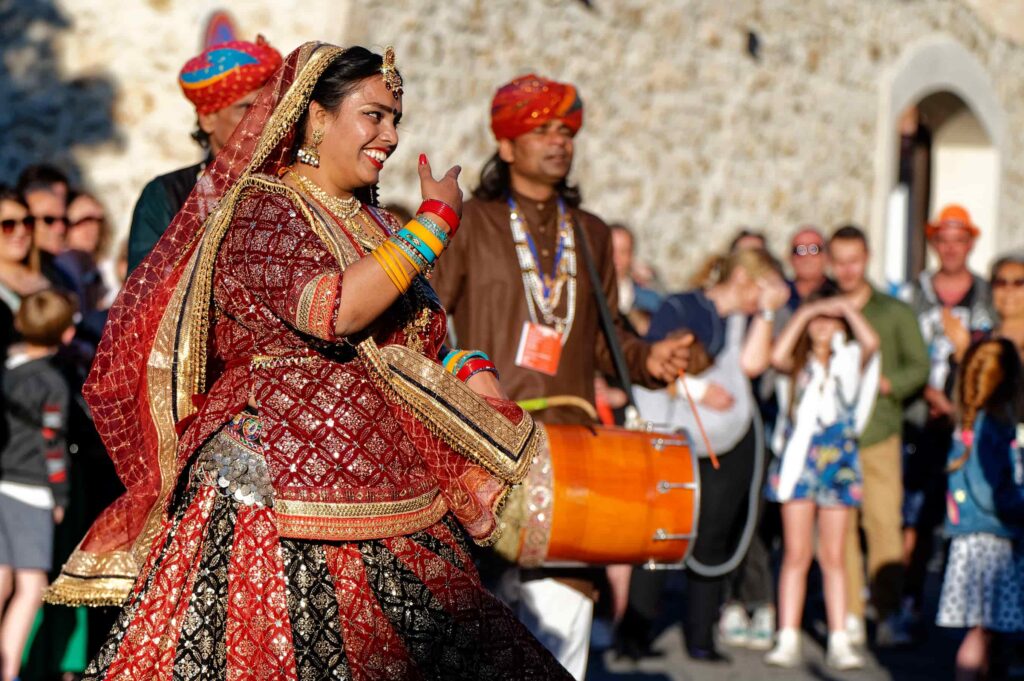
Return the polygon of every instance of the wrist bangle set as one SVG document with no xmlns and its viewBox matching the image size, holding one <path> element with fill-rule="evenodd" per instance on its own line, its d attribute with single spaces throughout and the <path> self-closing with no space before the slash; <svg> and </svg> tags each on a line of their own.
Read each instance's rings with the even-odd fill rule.
<svg viewBox="0 0 1024 681">
<path fill-rule="evenodd" d="M 452 207 L 438 200 L 427 200 L 420 206 L 420 214 L 374 250 L 370 254 L 389 278 L 400 294 L 406 293 L 415 277 L 430 271 L 435 264 L 437 259 L 448 245 L 459 224 L 458 216 Z M 431 213 L 443 219 L 451 227 L 447 233 L 435 220 L 421 213 Z M 412 267 L 412 272 L 407 268 L 406 263 Z"/>
<path fill-rule="evenodd" d="M 446 370 L 464 382 L 478 373 L 486 371 L 491 372 L 497 377 L 498 373 L 496 367 L 486 354 L 480 351 L 469 351 L 452 349 L 440 360 Z"/>
</svg>

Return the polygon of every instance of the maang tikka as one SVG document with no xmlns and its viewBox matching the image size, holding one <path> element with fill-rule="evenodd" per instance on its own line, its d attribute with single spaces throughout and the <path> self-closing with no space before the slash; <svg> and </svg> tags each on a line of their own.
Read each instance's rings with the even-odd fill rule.
<svg viewBox="0 0 1024 681">
<path fill-rule="evenodd" d="M 322 128 L 316 128 L 313 132 L 310 141 L 307 146 L 300 147 L 296 155 L 298 161 L 313 167 L 319 167 L 320 163 L 320 157 L 317 149 L 324 139 L 324 133 Z"/>
</svg>

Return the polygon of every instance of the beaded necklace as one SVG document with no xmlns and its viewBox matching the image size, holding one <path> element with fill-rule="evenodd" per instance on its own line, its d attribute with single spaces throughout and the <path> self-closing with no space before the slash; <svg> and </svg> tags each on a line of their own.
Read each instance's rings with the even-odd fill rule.
<svg viewBox="0 0 1024 681">
<path fill-rule="evenodd" d="M 542 274 L 539 254 L 515 200 L 510 195 L 508 202 L 510 213 L 510 225 L 522 276 L 530 320 L 535 324 L 542 322 L 560 332 L 563 344 L 567 341 L 574 321 L 577 290 L 575 243 L 571 220 L 562 198 L 558 197 L 558 243 L 551 274 Z M 566 294 L 566 312 L 564 316 L 555 315 L 555 311 L 561 301 L 563 290 Z"/>
<path fill-rule="evenodd" d="M 384 238 L 362 211 L 362 205 L 358 198 L 340 199 L 329 194 L 310 179 L 292 171 L 287 174 L 305 191 L 325 208 L 349 230 L 366 250 L 372 250 L 381 244 Z M 356 220 L 357 216 L 362 218 L 363 224 Z"/>
</svg>

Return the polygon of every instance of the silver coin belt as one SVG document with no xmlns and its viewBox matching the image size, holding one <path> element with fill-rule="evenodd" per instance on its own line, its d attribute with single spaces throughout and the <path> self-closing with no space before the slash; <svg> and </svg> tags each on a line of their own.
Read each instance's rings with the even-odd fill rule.
<svg viewBox="0 0 1024 681">
<path fill-rule="evenodd" d="M 262 454 L 243 445 L 230 435 L 222 431 L 216 434 L 202 449 L 197 465 L 197 471 L 203 483 L 216 487 L 220 493 L 233 498 L 241 504 L 273 507 L 274 494 L 266 463 Z"/>
</svg>

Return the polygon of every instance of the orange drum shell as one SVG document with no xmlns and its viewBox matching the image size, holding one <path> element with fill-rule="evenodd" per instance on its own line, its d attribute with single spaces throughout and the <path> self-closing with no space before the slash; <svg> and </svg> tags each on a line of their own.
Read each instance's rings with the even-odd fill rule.
<svg viewBox="0 0 1024 681">
<path fill-rule="evenodd" d="M 696 466 L 685 435 L 665 435 L 614 428 L 546 424 L 552 470 L 553 502 L 551 506 L 550 534 L 545 563 L 613 564 L 618 563 L 679 563 L 685 559 L 695 538 L 699 488 Z M 659 541 L 655 537 L 659 529 L 668 535 L 683 535 L 687 537 Z M 658 489 L 661 482 L 669 483 L 674 487 Z"/>
</svg>

